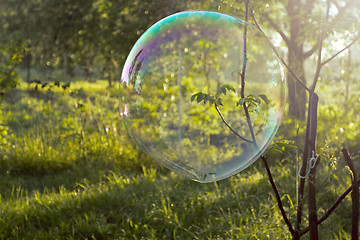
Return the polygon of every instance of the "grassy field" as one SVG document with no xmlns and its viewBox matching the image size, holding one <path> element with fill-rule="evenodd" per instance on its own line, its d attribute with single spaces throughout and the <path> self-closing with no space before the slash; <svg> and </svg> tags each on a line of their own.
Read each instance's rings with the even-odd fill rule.
<svg viewBox="0 0 360 240">
<path fill-rule="evenodd" d="M 0 108 L 0 239 L 292 239 L 277 207 L 274 195 L 261 162 L 257 162 L 241 173 L 228 179 L 212 184 L 197 183 L 170 172 L 150 159 L 132 144 L 118 116 L 117 88 L 108 88 L 105 81 L 88 82 L 76 80 L 68 88 L 63 82 L 56 86 L 52 83 L 37 90 L 23 82 L 19 88 L 5 93 Z M 350 175 L 339 155 L 339 146 L 350 138 L 339 134 L 338 129 L 353 126 L 350 121 L 336 128 L 330 127 L 341 120 L 332 118 L 332 106 L 325 106 L 321 111 L 319 125 L 319 151 L 322 157 L 318 178 L 318 212 L 320 217 L 338 196 L 351 182 Z M 270 153 L 269 162 L 290 220 L 295 220 L 297 160 L 298 151 L 287 150 L 281 153 Z M 351 202 L 349 196 L 328 220 L 319 228 L 321 239 L 350 239 L 351 215 Z M 286 134 L 300 146 L 303 133 L 303 124 L 285 118 L 277 139 Z"/>
</svg>

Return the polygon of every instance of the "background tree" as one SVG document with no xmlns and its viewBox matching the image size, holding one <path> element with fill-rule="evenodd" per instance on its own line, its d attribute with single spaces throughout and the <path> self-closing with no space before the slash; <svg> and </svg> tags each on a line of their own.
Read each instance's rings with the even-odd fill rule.
<svg viewBox="0 0 360 240">
<path fill-rule="evenodd" d="M 329 18 L 329 22 L 324 26 L 321 16 L 324 16 L 326 7 L 324 1 L 310 0 L 299 1 L 295 0 L 284 0 L 282 1 L 271 1 L 267 4 L 267 8 L 261 12 L 262 20 L 279 33 L 286 46 L 285 52 L 287 56 L 288 65 L 301 80 L 305 85 L 307 77 L 305 70 L 305 60 L 311 58 L 320 47 L 325 47 L 330 54 L 335 51 L 330 48 L 336 49 L 342 46 L 336 46 L 336 41 L 339 37 L 345 39 L 345 42 L 350 42 L 352 38 L 358 34 L 360 2 L 352 0 L 342 1 L 331 1 L 331 6 Z M 288 73 L 288 91 L 289 115 L 299 119 L 305 119 L 306 99 L 306 93 L 304 88 L 294 78 L 292 74 Z M 324 39 L 325 39 L 323 46 L 318 46 L 321 33 L 319 26 L 325 29 Z"/>
</svg>

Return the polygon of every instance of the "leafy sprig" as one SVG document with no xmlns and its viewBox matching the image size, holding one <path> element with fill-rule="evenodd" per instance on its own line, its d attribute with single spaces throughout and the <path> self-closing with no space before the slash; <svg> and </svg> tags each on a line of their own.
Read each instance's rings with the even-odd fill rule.
<svg viewBox="0 0 360 240">
<path fill-rule="evenodd" d="M 197 101 L 196 102 L 198 103 L 203 102 L 204 104 L 209 103 L 210 105 L 223 106 L 221 96 L 224 95 L 225 97 L 228 92 L 232 92 L 236 93 L 236 92 L 235 88 L 228 84 L 224 84 L 217 90 L 216 94 L 213 95 L 208 93 L 198 92 L 191 96 L 191 102 Z M 254 95 L 256 94 L 251 94 L 243 98 L 241 98 L 237 101 L 236 106 L 241 106 L 245 104 L 248 108 L 255 107 L 263 101 L 266 105 L 270 105 L 270 101 L 266 95 L 264 94 Z"/>
<path fill-rule="evenodd" d="M 230 126 L 224 118 L 218 106 L 223 106 L 221 96 L 226 96 L 227 92 L 232 92 L 236 93 L 235 88 L 228 84 L 224 84 L 218 89 L 214 95 L 207 93 L 199 92 L 191 96 L 191 102 L 195 102 L 199 103 L 203 102 L 204 104 L 208 103 L 211 105 L 213 105 L 221 118 L 224 124 L 237 136 L 242 140 L 256 145 L 255 138 L 252 133 L 253 141 L 252 141 L 241 136 Z M 242 106 L 247 111 L 248 108 L 255 108 L 263 101 L 267 105 L 271 104 L 266 95 L 262 94 L 256 95 L 252 94 L 238 100 L 235 106 Z M 249 118 L 247 115 L 248 125 L 249 123 Z"/>
<path fill-rule="evenodd" d="M 209 103 L 212 105 L 214 104 L 218 106 L 223 106 L 222 102 L 221 95 L 226 95 L 228 90 L 229 91 L 236 92 L 235 89 L 235 88 L 228 84 L 224 84 L 226 85 L 222 85 L 217 91 L 215 95 L 207 94 L 208 93 L 199 92 L 191 96 L 191 102 L 195 101 L 196 99 L 197 103 L 203 102 L 204 104 Z"/>
</svg>

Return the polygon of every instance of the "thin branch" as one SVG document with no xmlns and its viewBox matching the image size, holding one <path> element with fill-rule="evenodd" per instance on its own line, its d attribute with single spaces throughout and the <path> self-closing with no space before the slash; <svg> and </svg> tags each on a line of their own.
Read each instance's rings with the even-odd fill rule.
<svg viewBox="0 0 360 240">
<path fill-rule="evenodd" d="M 286 214 L 282 204 L 281 198 L 275 183 L 274 182 L 272 175 L 267 162 L 267 158 L 263 156 L 261 156 L 261 158 L 265 166 L 269 179 L 269 180 L 274 191 L 277 202 L 283 218 L 285 222 L 288 227 L 290 232 L 293 236 L 294 233 L 294 230 Z"/>
<path fill-rule="evenodd" d="M 227 123 L 216 104 L 215 105 L 214 104 L 215 108 L 217 111 L 223 122 L 234 134 L 242 140 L 247 142 L 249 143 L 253 143 L 253 142 L 241 136 Z"/>
<path fill-rule="evenodd" d="M 245 16 L 245 21 L 243 38 L 244 44 L 243 56 L 244 56 L 243 62 L 242 71 L 240 75 L 241 79 L 241 87 L 240 92 L 241 98 L 245 99 L 245 77 L 247 61 L 247 34 L 248 14 L 248 10 L 249 0 L 245 0 L 245 5 L 246 9 Z M 247 122 L 252 137 L 252 141 L 245 138 L 239 135 L 226 121 L 220 111 L 216 103 L 214 104 L 215 108 L 223 122 L 234 134 L 242 140 L 246 142 L 251 143 L 257 146 L 253 129 L 251 124 L 250 117 L 247 106 L 246 105 L 244 101 L 243 106 L 247 120 Z"/>
<path fill-rule="evenodd" d="M 345 148 L 343 148 L 342 151 L 343 155 L 347 165 L 348 165 L 352 173 L 354 178 L 352 179 L 356 179 L 356 171 L 350 156 L 347 149 Z"/>
<path fill-rule="evenodd" d="M 254 14 L 252 14 L 252 19 L 253 17 L 254 22 L 258 29 L 263 35 L 274 52 L 278 58 L 290 73 L 303 88 L 309 92 L 310 92 L 310 90 L 300 79 L 292 70 L 286 63 L 283 58 L 279 55 L 275 47 L 271 42 L 269 39 L 260 27 L 255 18 Z"/>
<path fill-rule="evenodd" d="M 246 0 L 245 3 L 246 10 L 245 13 L 245 21 L 243 39 L 244 44 L 243 47 L 243 66 L 241 74 L 241 93 L 240 91 L 241 98 L 245 99 L 245 77 L 247 62 L 248 58 L 247 57 L 247 28 L 248 20 L 249 0 Z M 250 116 L 247 105 L 246 106 L 245 100 L 243 104 L 242 104 L 245 114 L 252 139 L 253 144 L 257 147 L 255 136 L 251 122 L 250 117 Z"/>
<path fill-rule="evenodd" d="M 317 63 L 316 71 L 314 77 L 313 83 L 311 89 L 311 90 L 313 93 L 316 87 L 322 66 L 322 53 L 323 43 L 325 35 L 325 30 L 322 30 L 320 35 L 319 42 L 318 56 Z M 330 0 L 328 0 L 326 1 L 327 7 L 326 11 L 325 24 L 327 24 L 329 19 L 330 5 Z"/>
<path fill-rule="evenodd" d="M 355 39 L 346 46 L 341 50 L 335 54 L 325 61 L 320 64 L 323 66 L 334 59 L 336 57 L 343 52 L 349 48 L 355 43 L 359 40 L 360 40 L 360 35 L 358 35 Z"/>
<path fill-rule="evenodd" d="M 243 59 L 243 64 L 241 74 L 241 90 L 240 94 L 241 98 L 245 98 L 245 77 L 247 61 L 247 33 L 248 15 L 248 6 L 249 0 L 246 0 L 246 4 L 245 21 L 243 37 Z"/>
<path fill-rule="evenodd" d="M 352 183 L 353 189 L 351 194 L 352 202 L 352 232 L 351 237 L 352 235 L 352 240 L 358 240 L 359 238 L 359 185 L 356 180 L 357 178 L 356 170 L 354 166 L 350 156 L 347 149 L 343 147 L 342 151 L 344 158 L 352 173 L 353 177 Z"/>
<path fill-rule="evenodd" d="M 12 69 L 9 69 L 7 73 L 5 78 L 4 79 L 8 80 L 10 77 L 13 71 L 14 71 L 18 64 L 18 62 L 17 62 L 10 68 Z"/>
<path fill-rule="evenodd" d="M 250 132 L 252 139 L 252 144 L 253 142 L 255 146 L 257 146 L 255 136 L 251 122 L 250 118 L 250 114 L 249 113 L 248 108 L 245 102 L 242 105 L 244 110 L 247 121 L 247 122 Z"/>
<path fill-rule="evenodd" d="M 343 15 L 348 8 L 350 8 L 353 3 L 354 2 L 348 2 L 345 6 L 341 7 L 339 7 L 337 3 L 335 1 L 331 1 L 331 3 L 335 5 L 338 10 L 338 14 L 330 22 L 327 20 L 327 23 L 328 21 L 330 26 L 331 26 L 338 22 L 339 18 Z M 307 58 L 311 56 L 317 50 L 319 46 L 319 42 L 317 42 L 308 52 L 304 53 L 304 58 Z M 327 19 L 329 19 L 330 18 L 328 15 Z M 324 65 L 327 63 L 323 64 Z M 325 39 L 325 36 L 324 37 Z"/>
<path fill-rule="evenodd" d="M 305 59 L 309 57 L 315 53 L 316 51 L 317 50 L 318 50 L 320 43 L 319 45 L 319 41 L 315 43 L 311 49 L 303 54 L 303 56 Z"/>
<path fill-rule="evenodd" d="M 280 58 L 280 59 L 282 63 L 287 69 L 291 74 L 303 88 L 309 92 L 310 92 L 310 90 L 300 79 L 292 70 L 286 63 L 283 59 L 284 58 Z"/>
<path fill-rule="evenodd" d="M 304 8 L 308 11 L 305 13 L 310 14 L 314 7 L 315 1 L 316 0 L 307 0 L 305 4 L 303 4 L 302 8 Z M 301 5 L 301 2 L 300 3 Z"/>
<path fill-rule="evenodd" d="M 264 13 L 264 16 L 269 23 L 271 27 L 275 29 L 280 35 L 287 45 L 289 45 L 289 39 L 284 32 L 280 29 L 279 25 L 274 22 L 267 13 Z"/>
<path fill-rule="evenodd" d="M 351 8 L 352 5 L 355 4 L 356 1 L 348 1 L 343 7 L 339 7 L 338 3 L 337 5 L 336 2 L 337 1 L 332 1 L 332 2 L 338 10 L 338 12 L 336 16 L 334 17 L 330 23 L 330 26 L 332 26 L 339 22 L 339 20 L 343 15 L 346 11 L 347 9 Z"/>
<path fill-rule="evenodd" d="M 353 186 L 351 186 L 343 192 L 334 203 L 325 213 L 318 221 L 318 223 L 319 225 L 327 219 L 338 206 L 352 190 L 353 188 Z M 309 227 L 307 227 L 300 232 L 300 236 L 304 235 L 305 234 L 309 231 Z M 356 182 L 359 184 L 360 184 L 360 178 L 358 178 Z"/>
</svg>

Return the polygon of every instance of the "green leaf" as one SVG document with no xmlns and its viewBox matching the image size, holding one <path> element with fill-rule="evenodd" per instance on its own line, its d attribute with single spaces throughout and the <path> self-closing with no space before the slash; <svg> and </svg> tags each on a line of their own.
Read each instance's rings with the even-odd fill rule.
<svg viewBox="0 0 360 240">
<path fill-rule="evenodd" d="M 29 82 L 32 83 L 41 84 L 41 81 L 36 79 L 32 80 Z"/>
<path fill-rule="evenodd" d="M 237 106 L 242 105 L 244 104 L 245 100 L 246 99 L 242 98 L 237 102 Z"/>
<path fill-rule="evenodd" d="M 46 82 L 44 83 L 43 83 L 41 87 L 44 88 L 49 84 Z"/>
<path fill-rule="evenodd" d="M 191 101 L 192 103 L 195 99 L 195 97 L 196 99 L 198 95 L 203 93 L 199 92 L 191 96 Z"/>
<path fill-rule="evenodd" d="M 205 103 L 210 100 L 210 94 L 205 94 L 204 100 L 204 104 Z"/>
<path fill-rule="evenodd" d="M 230 91 L 233 91 L 235 93 L 236 92 L 235 88 L 228 84 L 227 84 L 223 85 L 223 86 Z"/>
<path fill-rule="evenodd" d="M 70 84 L 72 83 L 69 82 L 63 85 L 62 86 L 62 87 L 64 90 L 69 87 L 70 87 Z"/>
<path fill-rule="evenodd" d="M 258 95 L 258 97 L 260 97 L 268 106 L 270 102 L 266 95 L 262 94 Z"/>
<path fill-rule="evenodd" d="M 219 91 L 225 95 L 226 95 L 226 88 L 223 86 L 221 86 L 218 91 Z"/>
<path fill-rule="evenodd" d="M 199 93 L 197 97 L 197 102 L 199 103 L 204 99 L 205 95 L 206 94 L 200 93 Z"/>
<path fill-rule="evenodd" d="M 195 94 L 191 96 L 191 102 L 193 102 L 196 96 L 196 94 Z"/>
<path fill-rule="evenodd" d="M 249 98 L 246 98 L 245 102 L 247 102 L 247 103 L 256 105 L 261 102 L 260 101 L 260 100 L 256 98 L 251 97 L 247 97 Z"/>
<path fill-rule="evenodd" d="M 221 98 L 217 98 L 215 101 L 216 105 L 223 106 Z"/>
</svg>

